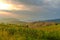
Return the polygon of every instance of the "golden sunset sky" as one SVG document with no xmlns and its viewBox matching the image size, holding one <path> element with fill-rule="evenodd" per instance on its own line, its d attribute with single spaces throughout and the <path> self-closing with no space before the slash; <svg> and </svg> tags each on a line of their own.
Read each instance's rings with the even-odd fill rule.
<svg viewBox="0 0 60 40">
<path fill-rule="evenodd" d="M 60 0 L 0 0 L 0 19 L 7 18 L 14 18 L 24 21 L 31 21 L 44 20 L 52 19 L 56 19 L 60 18 L 60 10 L 59 12 L 60 8 Z"/>
</svg>

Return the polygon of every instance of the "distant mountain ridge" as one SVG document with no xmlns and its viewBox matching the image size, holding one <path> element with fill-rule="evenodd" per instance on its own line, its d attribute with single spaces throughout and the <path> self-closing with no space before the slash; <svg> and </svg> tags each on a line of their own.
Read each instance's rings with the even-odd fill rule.
<svg viewBox="0 0 60 40">
<path fill-rule="evenodd" d="M 60 23 L 60 19 L 54 19 L 50 20 L 45 20 L 45 22 L 53 22 Z"/>
</svg>

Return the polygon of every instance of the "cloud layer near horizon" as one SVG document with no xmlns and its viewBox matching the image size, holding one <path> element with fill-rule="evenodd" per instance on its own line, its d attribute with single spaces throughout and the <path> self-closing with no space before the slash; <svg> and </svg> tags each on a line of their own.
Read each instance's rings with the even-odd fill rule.
<svg viewBox="0 0 60 40">
<path fill-rule="evenodd" d="M 17 18 L 24 21 L 30 21 L 43 20 L 52 19 L 56 19 L 60 18 L 60 10 L 59 12 L 60 8 L 60 0 L 5 0 L 7 4 L 8 3 L 13 5 L 13 6 L 12 10 L 7 9 L 9 10 L 0 10 L 2 11 L 2 15 L 0 11 L 0 17 L 2 18 L 6 17 L 5 14 L 9 14 L 6 16 L 9 16 L 9 18 Z M 3 17 L 3 11 L 5 13 Z"/>
</svg>

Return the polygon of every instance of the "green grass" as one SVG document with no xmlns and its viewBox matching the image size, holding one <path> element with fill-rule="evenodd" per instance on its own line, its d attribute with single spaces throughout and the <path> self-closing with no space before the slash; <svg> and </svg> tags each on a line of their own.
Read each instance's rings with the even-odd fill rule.
<svg viewBox="0 0 60 40">
<path fill-rule="evenodd" d="M 16 24 L 7 24 L 1 23 L 0 26 L 0 40 L 60 40 L 60 24 L 58 25 L 45 26 L 41 27 L 42 26 L 36 27 L 33 28 L 28 25 L 23 24 L 25 25 L 18 24 L 20 25 Z"/>
</svg>

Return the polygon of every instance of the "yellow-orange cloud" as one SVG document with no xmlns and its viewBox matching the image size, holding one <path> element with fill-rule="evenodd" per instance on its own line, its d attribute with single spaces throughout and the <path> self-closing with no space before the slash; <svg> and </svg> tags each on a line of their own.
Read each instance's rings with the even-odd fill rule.
<svg viewBox="0 0 60 40">
<path fill-rule="evenodd" d="M 22 4 L 18 4 L 18 5 L 13 4 L 12 8 L 10 9 L 15 10 L 29 10 L 27 11 L 31 10 L 26 6 Z"/>
<path fill-rule="evenodd" d="M 19 16 L 17 15 L 9 12 L 1 11 L 0 12 L 0 16 L 5 17 L 13 17 L 17 18 Z"/>
<path fill-rule="evenodd" d="M 21 14 L 21 15 L 10 12 L 0 11 L 0 17 L 6 17 L 11 18 L 9 17 L 14 18 L 23 18 L 21 19 L 27 18 L 27 15 L 25 15 Z"/>
<path fill-rule="evenodd" d="M 0 0 L 0 10 L 30 10 L 26 5 L 20 4 L 15 4 L 11 2 L 9 2 L 5 0 Z"/>
</svg>

